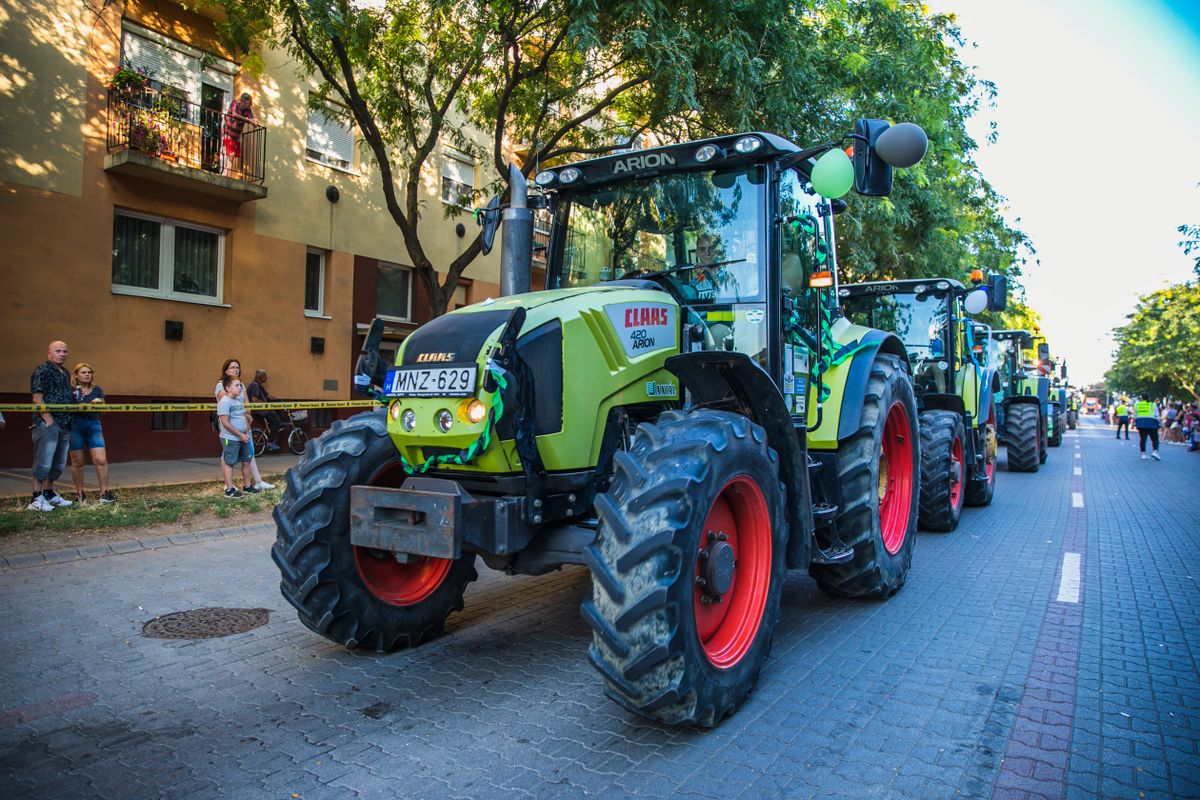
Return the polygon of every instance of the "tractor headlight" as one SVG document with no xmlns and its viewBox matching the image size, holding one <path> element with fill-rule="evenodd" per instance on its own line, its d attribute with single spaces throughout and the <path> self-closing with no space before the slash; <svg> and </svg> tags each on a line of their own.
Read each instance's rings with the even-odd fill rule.
<svg viewBox="0 0 1200 800">
<path fill-rule="evenodd" d="M 577 180 L 581 174 L 580 170 L 574 167 L 568 167 L 558 172 L 558 178 L 561 183 L 571 183 Z"/>
<path fill-rule="evenodd" d="M 538 173 L 534 180 L 537 185 L 542 186 L 547 186 L 553 183 L 557 177 L 553 171 L 547 170 Z"/>
<path fill-rule="evenodd" d="M 450 411 L 443 409 L 438 411 L 435 417 L 435 421 L 438 428 L 444 433 L 449 432 L 453 425 L 453 416 Z"/>
<path fill-rule="evenodd" d="M 718 155 L 720 149 L 716 146 L 711 144 L 706 144 L 696 150 L 694 157 L 698 162 L 706 162 Z"/>
<path fill-rule="evenodd" d="M 416 415 L 412 409 L 408 409 L 403 412 L 400 420 L 402 428 L 407 432 L 412 432 L 415 427 Z"/>
<path fill-rule="evenodd" d="M 762 144 L 762 140 L 756 136 L 744 136 L 737 140 L 733 148 L 738 152 L 744 154 L 749 154 L 754 152 L 760 148 Z"/>
<path fill-rule="evenodd" d="M 400 401 L 393 401 L 389 407 L 389 414 L 392 421 L 396 421 L 400 418 L 401 406 Z"/>
<path fill-rule="evenodd" d="M 473 398 L 464 403 L 460 410 L 460 417 L 471 424 L 475 424 L 483 420 L 487 412 L 485 405 L 477 398 Z"/>
</svg>

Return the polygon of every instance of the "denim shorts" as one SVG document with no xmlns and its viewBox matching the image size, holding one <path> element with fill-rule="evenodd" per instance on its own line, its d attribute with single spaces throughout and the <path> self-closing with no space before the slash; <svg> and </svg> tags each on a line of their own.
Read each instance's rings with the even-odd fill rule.
<svg viewBox="0 0 1200 800">
<path fill-rule="evenodd" d="M 251 447 L 249 442 L 242 442 L 238 440 L 229 440 L 221 438 L 222 450 L 222 459 L 225 464 L 232 466 L 239 463 L 248 462 L 252 461 L 253 455 Z"/>
<path fill-rule="evenodd" d="M 99 419 L 85 419 L 76 417 L 73 421 L 70 433 L 70 451 L 87 450 L 106 447 Z"/>
</svg>

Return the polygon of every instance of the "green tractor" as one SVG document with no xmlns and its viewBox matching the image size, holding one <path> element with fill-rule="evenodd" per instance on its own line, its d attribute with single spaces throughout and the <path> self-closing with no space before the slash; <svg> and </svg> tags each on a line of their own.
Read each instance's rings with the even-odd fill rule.
<svg viewBox="0 0 1200 800">
<path fill-rule="evenodd" d="M 861 283 L 841 286 L 839 293 L 842 311 L 851 321 L 893 332 L 904 342 L 911 365 L 918 405 L 921 442 L 919 524 L 927 530 L 946 532 L 956 529 L 964 505 L 985 506 L 991 503 L 995 485 L 996 417 L 992 396 L 999 387 L 999 376 L 985 362 L 984 338 L 976 338 L 986 327 L 970 319 L 969 314 L 1006 308 L 1008 284 L 1003 276 L 992 275 L 986 288 L 966 287 L 956 280 L 940 278 Z"/>
<path fill-rule="evenodd" d="M 920 456 L 916 406 L 903 343 L 893 335 L 837 319 L 833 219 L 851 182 L 862 195 L 887 195 L 893 168 L 911 166 L 925 153 L 925 135 L 917 126 L 864 119 L 855 125 L 853 163 L 836 142 L 805 149 L 771 133 L 749 133 L 623 153 L 544 170 L 530 194 L 519 171 L 511 168 L 507 204 L 495 201 L 479 214 L 488 249 L 502 220 L 501 298 L 454 310 L 410 334 L 389 366 L 377 350 L 383 324 L 373 323 L 356 370 L 355 384 L 387 407 L 334 424 L 287 474 L 287 493 L 274 512 L 279 532 L 272 552 L 284 595 L 307 627 L 342 645 L 389 652 L 438 634 L 476 576 L 476 560 L 507 574 L 541 574 L 568 564 L 587 565 L 593 586 L 581 613 L 594 632 L 589 654 L 612 698 L 633 712 L 668 723 L 715 725 L 752 692 L 769 651 L 787 569 L 806 567 L 826 592 L 851 597 L 888 598 L 905 584 L 915 536 Z M 544 291 L 530 291 L 533 210 L 551 219 Z"/>
<path fill-rule="evenodd" d="M 1052 370 L 1047 343 L 1042 341 L 1037 344 L 1037 360 L 1026 357 L 1026 352 L 1034 349 L 1035 335 L 1025 330 L 992 330 L 989 337 L 990 358 L 1000 373 L 1000 389 L 996 394 L 998 438 L 1007 448 L 1007 466 L 1009 471 L 1036 472 L 1047 459 L 1049 446 L 1061 444 L 1061 433 L 1054 435 L 1061 413 L 1055 413 L 1059 403 L 1050 396 L 1050 374 Z"/>
</svg>

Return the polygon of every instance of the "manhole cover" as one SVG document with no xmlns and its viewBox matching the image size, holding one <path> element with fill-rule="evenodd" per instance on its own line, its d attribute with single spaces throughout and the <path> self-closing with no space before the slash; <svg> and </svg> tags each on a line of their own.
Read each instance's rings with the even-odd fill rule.
<svg viewBox="0 0 1200 800">
<path fill-rule="evenodd" d="M 269 610 L 261 608 L 250 609 L 232 608 L 201 608 L 163 615 L 146 622 L 143 627 L 143 635 L 150 638 L 169 639 L 199 639 L 216 638 L 245 632 L 266 624 L 269 620 Z"/>
</svg>

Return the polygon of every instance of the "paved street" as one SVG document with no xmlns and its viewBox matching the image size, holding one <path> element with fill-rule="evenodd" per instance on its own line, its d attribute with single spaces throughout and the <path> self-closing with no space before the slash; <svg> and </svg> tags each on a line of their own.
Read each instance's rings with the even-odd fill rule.
<svg viewBox="0 0 1200 800">
<path fill-rule="evenodd" d="M 613 797 L 705 798 L 1200 797 L 1200 623 L 1200 455 L 1164 445 L 1162 463 L 1138 460 L 1135 440 L 1117 442 L 1095 418 L 1086 418 L 1036 475 L 1000 472 L 994 505 L 966 511 L 956 533 L 920 535 L 906 589 L 886 604 L 827 599 L 804 572 L 792 572 L 784 592 L 784 616 L 759 688 L 740 712 L 712 731 L 667 729 L 632 717 L 602 695 L 599 675 L 585 661 L 589 633 L 577 610 L 589 584 L 584 569 L 514 579 L 482 569 L 448 635 L 415 650 L 385 657 L 347 652 L 302 628 L 279 594 L 266 531 L 73 562 L 0 570 L 0 791 L 5 798 L 430 798 Z M 211 640 L 169 641 L 142 637 L 141 624 L 162 613 L 217 606 L 271 609 L 270 623 L 247 633 Z"/>
</svg>

